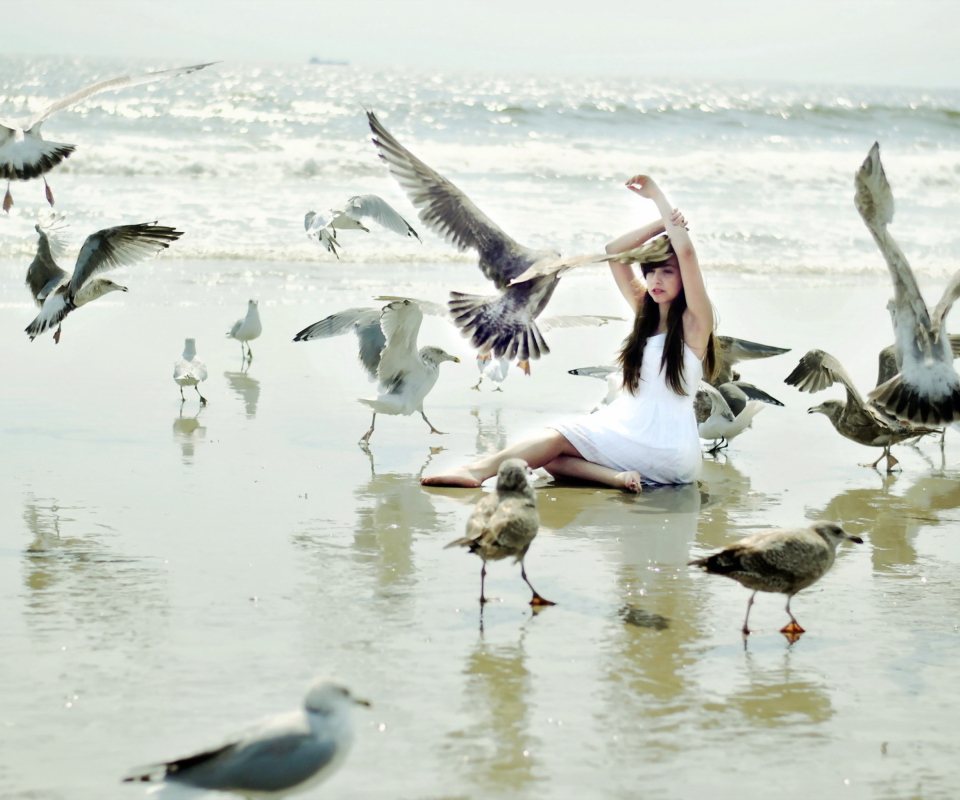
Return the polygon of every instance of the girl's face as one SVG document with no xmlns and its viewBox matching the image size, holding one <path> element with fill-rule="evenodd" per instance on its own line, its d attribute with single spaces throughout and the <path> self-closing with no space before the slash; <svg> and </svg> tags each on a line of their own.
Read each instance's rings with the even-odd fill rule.
<svg viewBox="0 0 960 800">
<path fill-rule="evenodd" d="M 675 259 L 671 258 L 652 269 L 645 275 L 646 289 L 656 303 L 661 304 L 669 304 L 678 296 L 683 287 L 679 266 Z"/>
</svg>

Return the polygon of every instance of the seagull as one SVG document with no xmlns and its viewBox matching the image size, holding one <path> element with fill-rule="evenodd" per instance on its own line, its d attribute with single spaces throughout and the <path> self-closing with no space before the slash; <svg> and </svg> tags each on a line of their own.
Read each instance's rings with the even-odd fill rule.
<svg viewBox="0 0 960 800">
<path fill-rule="evenodd" d="M 515 285 L 511 281 L 532 266 L 543 263 L 567 265 L 607 261 L 615 257 L 608 254 L 561 259 L 558 252 L 547 250 L 534 250 L 517 243 L 493 222 L 458 188 L 403 147 L 383 126 L 372 112 L 367 112 L 369 125 L 374 135 L 373 142 L 391 172 L 419 211 L 419 217 L 426 226 L 462 251 L 473 249 L 479 253 L 479 268 L 498 290 L 496 295 L 482 296 L 451 292 L 449 306 L 454 323 L 481 354 L 492 352 L 495 357 L 519 358 L 522 363 L 550 352 L 536 321 L 552 295 L 559 279 L 558 274 L 552 273 Z"/>
<path fill-rule="evenodd" d="M 539 319 L 538 326 L 541 332 L 547 332 L 554 329 L 569 328 L 598 327 L 605 325 L 612 321 L 625 321 L 622 317 L 599 315 L 586 315 L 562 315 Z M 441 303 L 419 299 L 409 298 L 418 304 L 423 312 L 452 321 L 450 312 L 447 306 Z M 482 353 L 477 354 L 478 367 L 483 374 L 488 367 L 495 372 L 503 371 L 503 377 L 498 381 L 498 385 L 505 380 L 510 359 L 501 357 L 495 360 L 507 362 L 506 366 L 489 367 L 488 363 L 492 356 L 488 353 Z M 379 301 L 389 302 L 406 299 L 398 296 L 382 295 L 374 298 Z M 526 375 L 530 375 L 529 361 L 521 361 L 516 365 L 521 368 Z M 479 390 L 479 383 L 472 388 Z"/>
<path fill-rule="evenodd" d="M 718 350 L 717 354 L 718 372 L 711 384 L 716 387 L 739 380 L 739 375 L 731 368 L 736 364 L 742 361 L 766 358 L 789 352 L 791 348 L 784 348 L 761 344 L 750 341 L 727 336 L 717 336 Z"/>
<path fill-rule="evenodd" d="M 318 214 L 312 211 L 307 212 L 304 219 L 304 225 L 308 237 L 315 237 L 332 253 L 338 257 L 335 246 L 337 246 L 336 229 L 370 231 L 361 221 L 365 219 L 371 219 L 386 228 L 402 236 L 412 237 L 421 241 L 415 229 L 383 199 L 373 193 L 351 197 L 342 207 L 325 211 Z"/>
<path fill-rule="evenodd" d="M 437 347 L 427 346 L 417 349 L 417 338 L 423 317 L 420 307 L 410 298 L 389 303 L 380 310 L 369 308 L 354 308 L 330 316 L 298 332 L 292 341 L 305 341 L 339 335 L 354 329 L 360 342 L 360 359 L 368 375 L 378 382 L 378 398 L 358 400 L 374 410 L 370 429 L 361 438 L 361 443 L 368 442 L 373 433 L 377 413 L 406 416 L 418 411 L 433 433 L 441 434 L 426 417 L 423 408 L 423 402 L 439 377 L 439 364 L 448 361 L 459 363 L 460 359 Z"/>
<path fill-rule="evenodd" d="M 506 459 L 498 469 L 496 490 L 482 498 L 476 505 L 467 522 L 466 536 L 449 543 L 446 547 L 465 547 L 480 556 L 483 562 L 481 573 L 481 605 L 486 603 L 484 588 L 487 561 L 503 559 L 512 556 L 521 566 L 521 576 L 533 593 L 530 605 L 537 606 L 556 605 L 538 594 L 526 576 L 523 560 L 538 531 L 540 525 L 535 493 L 528 479 L 529 467 L 521 458 Z"/>
<path fill-rule="evenodd" d="M 887 474 L 900 462 L 889 451 L 893 445 L 934 431 L 933 429 L 906 425 L 886 413 L 876 401 L 865 402 L 846 371 L 836 358 L 822 350 L 814 349 L 806 353 L 784 383 L 795 386 L 801 391 L 815 393 L 840 382 L 846 390 L 847 401 L 833 399 L 808 409 L 808 413 L 821 413 L 829 419 L 838 433 L 855 442 L 870 447 L 883 447 L 882 453 L 874 463 L 862 465 L 876 468 L 882 459 L 887 458 Z M 878 386 L 889 380 L 897 374 L 894 351 L 896 346 L 890 346 L 880 352 Z M 949 338 L 960 355 L 960 336 Z"/>
<path fill-rule="evenodd" d="M 248 303 L 247 313 L 245 317 L 236 321 L 226 336 L 238 340 L 241 344 L 241 349 L 244 360 L 252 360 L 252 353 L 249 342 L 259 337 L 262 332 L 262 326 L 258 310 L 258 301 L 251 299 Z M 244 344 L 246 344 L 246 352 L 244 352 Z"/>
<path fill-rule="evenodd" d="M 10 190 L 10 181 L 17 180 L 25 181 L 39 177 L 43 177 L 47 202 L 52 206 L 55 199 L 44 175 L 75 151 L 76 145 L 45 141 L 41 134 L 41 125 L 55 112 L 70 107 L 91 96 L 107 90 L 118 90 L 197 71 L 217 62 L 148 73 L 137 76 L 126 76 L 106 80 L 90 85 L 56 101 L 34 115 L 14 120 L 0 118 L 0 178 L 9 181 L 3 203 L 3 211 L 7 213 L 14 203 Z"/>
<path fill-rule="evenodd" d="M 309 687 L 302 709 L 268 718 L 225 744 L 186 757 L 133 770 L 122 782 L 162 782 L 165 788 L 177 787 L 194 790 L 231 792 L 246 798 L 278 798 L 313 787 L 330 777 L 340 766 L 352 746 L 353 730 L 351 710 L 354 705 L 370 706 L 369 702 L 353 697 L 346 687 L 330 679 L 318 679 Z"/>
<path fill-rule="evenodd" d="M 960 271 L 952 277 L 937 305 L 931 313 L 921 294 L 911 267 L 886 227 L 893 220 L 894 204 L 892 192 L 881 163 L 878 143 L 874 144 L 855 177 L 855 205 L 885 259 L 893 281 L 894 297 L 888 306 L 893 322 L 898 373 L 872 391 L 868 396 L 889 414 L 904 422 L 935 426 L 960 420 L 960 379 L 953 366 L 950 342 L 944 324 L 945 318 L 960 294 Z"/>
<path fill-rule="evenodd" d="M 183 392 L 183 386 L 192 386 L 196 389 L 201 405 L 206 405 L 207 401 L 200 392 L 198 385 L 201 381 L 205 381 L 208 375 L 206 365 L 196 357 L 195 339 L 186 337 L 183 353 L 181 359 L 175 362 L 173 378 L 180 387 L 182 403 L 186 401 Z"/>
<path fill-rule="evenodd" d="M 697 392 L 694 404 L 700 438 L 707 440 L 715 440 L 715 444 L 707 452 L 714 453 L 728 445 L 730 441 L 751 426 L 753 418 L 768 404 L 782 407 L 783 403 L 752 384 L 738 381 L 731 381 L 715 387 L 702 381 Z"/>
<path fill-rule="evenodd" d="M 80 306 L 110 291 L 127 291 L 126 287 L 96 277 L 99 273 L 122 266 L 132 265 L 167 248 L 184 233 L 171 227 L 161 226 L 154 222 L 106 228 L 88 236 L 79 252 L 73 274 L 67 281 L 67 274 L 56 265 L 49 248 L 50 242 L 39 225 L 40 243 L 37 257 L 28 269 L 27 282 L 41 308 L 40 312 L 25 330 L 31 340 L 48 329 L 61 324 L 64 317 Z M 54 339 L 59 342 L 59 329 Z"/>
<path fill-rule="evenodd" d="M 470 389 L 480 391 L 480 386 L 484 379 L 486 379 L 495 386 L 493 391 L 502 392 L 502 384 L 506 379 L 509 373 L 510 361 L 506 358 L 496 358 L 489 354 L 477 354 L 476 359 L 477 366 L 480 373 L 480 377 L 477 383 Z"/>
<path fill-rule="evenodd" d="M 602 407 L 608 405 L 622 393 L 622 370 L 614 366 L 605 365 L 580 368 L 568 370 L 568 374 L 579 376 L 590 377 L 605 381 L 607 385 L 607 394 L 590 413 L 594 413 Z"/>
<path fill-rule="evenodd" d="M 779 529 L 759 532 L 742 539 L 718 553 L 689 562 L 688 566 L 697 566 L 707 573 L 728 576 L 754 592 L 747 603 L 747 611 L 742 630 L 744 635 L 750 635 L 748 624 L 750 610 L 758 591 L 781 593 L 788 595 L 786 610 L 791 622 L 780 631 L 790 636 L 805 633 L 790 610 L 790 602 L 795 594 L 813 584 L 825 574 L 834 563 L 836 548 L 844 540 L 862 544 L 862 538 L 847 533 L 838 524 L 820 521 L 807 528 Z"/>
</svg>

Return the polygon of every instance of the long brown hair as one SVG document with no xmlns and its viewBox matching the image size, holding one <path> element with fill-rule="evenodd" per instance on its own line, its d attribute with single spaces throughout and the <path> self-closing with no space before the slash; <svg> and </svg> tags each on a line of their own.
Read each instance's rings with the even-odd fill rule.
<svg viewBox="0 0 960 800">
<path fill-rule="evenodd" d="M 660 314 L 658 305 L 646 290 L 637 310 L 632 331 L 624 341 L 616 361 L 622 367 L 624 388 L 632 394 L 636 394 L 639 388 L 641 368 L 644 352 L 648 339 L 654 334 L 659 324 Z M 670 306 L 667 317 L 665 342 L 661 359 L 661 370 L 666 369 L 666 382 L 676 394 L 683 396 L 687 395 L 683 385 L 683 333 L 682 318 L 687 305 L 683 287 Z M 715 336 L 711 331 L 703 361 L 704 378 L 709 381 L 714 378 L 718 370 Z M 640 264 L 644 276 L 654 269 L 664 265 L 665 261 Z M 674 251 L 671 245 L 668 249 L 673 256 Z"/>
</svg>

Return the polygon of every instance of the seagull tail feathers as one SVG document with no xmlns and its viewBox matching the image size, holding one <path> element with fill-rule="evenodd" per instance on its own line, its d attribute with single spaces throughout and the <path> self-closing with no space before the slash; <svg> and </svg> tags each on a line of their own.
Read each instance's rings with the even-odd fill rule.
<svg viewBox="0 0 960 800">
<path fill-rule="evenodd" d="M 467 537 L 459 538 L 451 542 L 444 546 L 444 550 L 455 547 L 470 547 L 472 552 L 476 550 L 477 542 L 475 538 Z"/>
<path fill-rule="evenodd" d="M 0 179 L 25 181 L 39 177 L 54 168 L 73 153 L 76 145 L 46 141 L 36 136 L 31 138 L 31 155 L 29 160 L 7 163 L 0 162 Z"/>
<path fill-rule="evenodd" d="M 71 299 L 60 295 L 55 295 L 47 299 L 36 318 L 24 329 L 31 341 L 47 330 L 60 324 L 67 314 L 76 307 Z"/>
<path fill-rule="evenodd" d="M 710 574 L 727 575 L 741 571 L 742 567 L 740 555 L 735 550 L 725 550 L 709 556 L 688 562 L 688 566 L 695 566 Z"/>
<path fill-rule="evenodd" d="M 870 399 L 875 401 L 885 412 L 901 421 L 915 425 L 945 425 L 960 419 L 960 386 L 950 386 L 945 394 L 932 397 L 919 391 L 917 387 L 904 380 L 902 373 L 897 375 L 878 386 L 868 395 Z"/>
<path fill-rule="evenodd" d="M 481 354 L 492 353 L 497 358 L 518 358 L 521 362 L 537 359 L 551 351 L 533 319 L 518 317 L 510 307 L 511 295 L 483 296 L 451 292 L 448 304 L 454 324 L 460 329 L 463 336 L 470 338 L 471 343 Z"/>
</svg>

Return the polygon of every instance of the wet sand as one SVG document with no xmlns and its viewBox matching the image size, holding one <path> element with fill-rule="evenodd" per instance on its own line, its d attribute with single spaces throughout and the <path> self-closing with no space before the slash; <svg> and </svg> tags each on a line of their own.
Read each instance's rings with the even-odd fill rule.
<svg viewBox="0 0 960 800">
<path fill-rule="evenodd" d="M 355 444 L 371 419 L 354 398 L 372 392 L 355 360 L 354 338 L 292 344 L 292 334 L 316 320 L 385 292 L 437 299 L 452 270 L 476 280 L 469 265 L 263 265 L 252 272 L 231 263 L 161 261 L 122 273 L 131 294 L 99 301 L 67 319 L 59 347 L 47 336 L 31 344 L 21 331 L 34 315 L 21 282 L 25 264 L 0 263 L 0 338 L 5 343 L 0 411 L 0 586 L 4 723 L 0 728 L 0 795 L 19 798 L 140 798 L 143 789 L 118 783 L 127 768 L 203 748 L 263 716 L 295 706 L 313 675 L 334 673 L 375 706 L 356 714 L 357 744 L 340 773 L 315 793 L 346 798 L 785 797 L 951 797 L 960 785 L 955 743 L 960 694 L 954 675 L 960 654 L 960 437 L 950 432 L 943 457 L 934 441 L 894 449 L 904 470 L 892 477 L 858 465 L 880 454 L 839 438 L 825 418 L 805 411 L 842 389 L 806 396 L 782 383 L 805 350 L 818 346 L 838 357 L 864 391 L 875 382 L 877 352 L 893 339 L 885 309 L 888 280 L 710 275 L 723 333 L 795 349 L 787 355 L 743 366 L 743 376 L 787 404 L 762 411 L 749 431 L 716 457 L 706 456 L 700 486 L 650 489 L 638 497 L 602 488 L 539 484 L 542 529 L 525 562 L 533 585 L 558 605 L 533 616 L 527 589 L 511 562 L 490 565 L 487 608 L 478 609 L 480 559 L 442 546 L 459 535 L 481 490 L 423 489 L 416 478 L 500 447 L 566 413 L 590 410 L 605 392 L 604 383 L 565 374 L 571 368 L 609 362 L 626 326 L 547 334 L 553 352 L 525 378 L 515 370 L 499 393 L 469 390 L 478 376 L 465 342 L 442 320 L 427 320 L 421 339 L 459 354 L 464 364 L 445 364 L 425 411 L 445 436 L 431 436 L 421 418 L 379 418 L 368 455 Z M 791 605 L 808 633 L 791 646 L 778 631 L 787 620 L 780 595 L 758 595 L 746 648 L 739 632 L 749 592 L 731 581 L 701 574 L 685 562 L 759 529 L 806 524 L 821 517 L 841 522 L 866 543 L 842 548 L 832 571 Z M 613 313 L 622 306 L 600 271 L 564 277 L 550 313 Z M 191 389 L 183 406 L 170 374 L 188 335 L 210 370 L 201 410 Z M 251 297 L 259 299 L 264 328 L 249 369 L 241 370 L 240 345 L 223 336 Z"/>
</svg>

